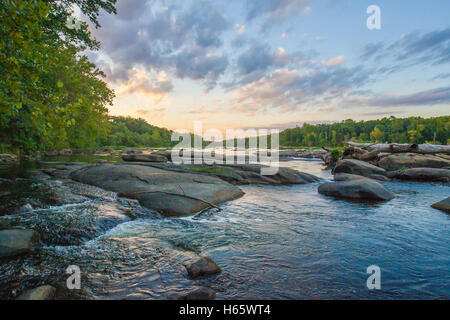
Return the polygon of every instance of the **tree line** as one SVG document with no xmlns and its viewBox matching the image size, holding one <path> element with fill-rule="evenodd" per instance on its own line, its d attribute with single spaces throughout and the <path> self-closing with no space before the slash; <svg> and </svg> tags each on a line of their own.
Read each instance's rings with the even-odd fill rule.
<svg viewBox="0 0 450 320">
<path fill-rule="evenodd" d="M 153 147 L 157 148 L 162 147 L 173 147 L 177 142 L 171 142 L 172 131 L 164 128 L 161 128 L 151 125 L 143 119 L 137 119 L 129 117 L 110 117 L 107 129 L 108 133 L 100 138 L 98 147 L 124 148 L 125 147 Z"/>
<path fill-rule="evenodd" d="M 402 143 L 416 143 L 421 144 L 425 143 L 442 144 L 446 145 L 450 143 L 450 115 L 426 119 L 419 117 L 400 118 L 392 117 L 378 120 L 362 121 L 357 122 L 351 119 L 336 123 L 312 125 L 306 123 L 295 128 L 285 130 L 280 133 L 280 146 L 295 146 L 316 147 L 322 146 L 329 147 L 339 147 L 344 146 L 345 142 L 350 140 L 356 142 L 366 142 L 373 143 L 377 142 Z"/>
</svg>

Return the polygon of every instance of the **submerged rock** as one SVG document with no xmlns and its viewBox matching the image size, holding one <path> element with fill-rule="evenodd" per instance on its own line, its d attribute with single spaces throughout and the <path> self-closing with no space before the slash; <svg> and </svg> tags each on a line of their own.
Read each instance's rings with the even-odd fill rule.
<svg viewBox="0 0 450 320">
<path fill-rule="evenodd" d="M 168 162 L 168 158 L 164 155 L 158 154 L 152 153 L 154 154 L 131 154 L 122 156 L 122 159 L 127 162 Z"/>
<path fill-rule="evenodd" d="M 198 287 L 184 296 L 180 297 L 180 300 L 204 300 L 202 301 L 209 300 L 214 300 L 216 295 L 216 292 L 212 289 L 204 287 Z"/>
<path fill-rule="evenodd" d="M 447 198 L 439 202 L 432 205 L 431 206 L 432 208 L 444 211 L 445 212 L 450 213 L 450 197 Z"/>
<path fill-rule="evenodd" d="M 54 296 L 55 296 L 56 288 L 53 287 L 48 285 L 46 285 L 34 289 L 28 290 L 26 291 L 17 298 L 17 300 L 53 300 Z"/>
<path fill-rule="evenodd" d="M 405 169 L 416 168 L 441 168 L 450 167 L 450 160 L 440 156 L 428 154 L 408 153 L 400 153 L 396 154 L 390 154 L 382 157 L 378 162 L 378 166 L 382 167 L 388 171 L 393 171 Z"/>
<path fill-rule="evenodd" d="M 17 256 L 23 254 L 29 253 L 36 249 L 39 243 L 39 237 L 37 233 L 33 230 L 21 229 L 9 229 L 7 230 L 0 230 L 0 258 L 8 258 Z"/>
<path fill-rule="evenodd" d="M 185 266 L 187 271 L 190 278 L 196 278 L 210 276 L 215 275 L 222 272 L 221 268 L 210 258 L 206 257 L 200 257 L 199 259 L 193 262 L 189 263 L 188 262 Z"/>
<path fill-rule="evenodd" d="M 377 175 L 385 175 L 386 171 L 385 169 L 378 167 L 366 162 L 358 160 L 352 159 L 339 160 L 333 172 L 335 174 L 340 173 L 344 173 L 364 176 Z"/>
<path fill-rule="evenodd" d="M 412 168 L 414 169 L 409 169 L 390 172 L 388 174 L 389 177 L 404 180 L 421 181 L 434 182 L 450 182 L 450 170 L 446 169 L 426 168 Z"/>
<path fill-rule="evenodd" d="M 343 181 L 339 182 L 326 183 L 319 186 L 318 193 L 328 196 L 332 196 L 338 198 L 342 198 L 360 200 L 383 201 L 390 200 L 396 197 L 391 191 L 386 189 L 379 183 L 370 179 L 363 178 L 363 179 Z"/>
<path fill-rule="evenodd" d="M 244 194 L 242 190 L 217 178 L 198 174 L 174 172 L 160 169 L 151 166 L 120 164 L 101 164 L 80 169 L 71 173 L 70 177 L 74 180 L 99 187 L 117 193 L 121 196 L 138 200 L 145 207 L 155 210 L 167 216 L 179 216 L 188 215 L 216 205 L 220 203 L 238 198 Z"/>
</svg>

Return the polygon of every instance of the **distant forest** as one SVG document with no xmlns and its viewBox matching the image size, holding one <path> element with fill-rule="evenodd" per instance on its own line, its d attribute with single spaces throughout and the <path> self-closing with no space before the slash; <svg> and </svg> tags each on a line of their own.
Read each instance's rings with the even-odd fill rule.
<svg viewBox="0 0 450 320">
<path fill-rule="evenodd" d="M 280 133 L 280 146 L 295 146 L 317 147 L 321 146 L 332 147 L 339 147 L 344 145 L 346 141 L 351 140 L 355 142 L 376 142 L 419 143 L 450 144 L 450 116 L 442 116 L 440 117 L 426 119 L 419 117 L 404 118 L 404 119 L 392 117 L 379 120 L 363 121 L 356 122 L 350 119 L 345 121 L 331 124 L 326 124 L 312 125 L 305 123 L 303 126 L 285 130 Z"/>
<path fill-rule="evenodd" d="M 111 117 L 109 123 L 108 122 L 107 134 L 100 140 L 99 147 L 160 147 L 173 147 L 178 142 L 172 142 L 171 139 L 172 131 L 164 128 L 160 128 L 149 124 L 143 119 L 137 119 L 129 117 Z"/>
<path fill-rule="evenodd" d="M 351 140 L 355 142 L 379 142 L 420 143 L 450 144 L 450 116 L 439 117 L 427 119 L 416 117 L 402 119 L 393 117 L 376 120 L 356 122 L 352 120 L 347 120 L 331 124 L 310 125 L 306 123 L 295 128 L 285 130 L 280 133 L 280 146 L 289 147 L 337 147 L 344 146 L 345 142 Z M 108 132 L 100 142 L 101 147 L 172 147 L 178 142 L 171 142 L 172 131 L 150 125 L 145 120 L 126 117 L 110 117 Z"/>
</svg>

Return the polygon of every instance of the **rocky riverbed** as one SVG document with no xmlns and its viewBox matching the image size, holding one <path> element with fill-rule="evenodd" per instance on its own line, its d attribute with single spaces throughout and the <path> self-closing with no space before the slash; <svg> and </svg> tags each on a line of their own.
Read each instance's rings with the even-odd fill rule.
<svg viewBox="0 0 450 320">
<path fill-rule="evenodd" d="M 390 254 L 378 256 L 379 261 L 394 259 L 396 268 L 409 254 L 391 257 L 396 251 L 394 243 L 405 247 L 410 236 L 423 232 L 424 243 L 417 243 L 416 253 L 424 254 L 426 249 L 441 255 L 448 250 L 448 221 L 446 201 L 448 186 L 445 179 L 434 179 L 435 183 L 396 182 L 400 179 L 379 166 L 344 159 L 336 165 L 334 183 L 329 171 L 323 171 L 319 162 L 289 161 L 281 163 L 282 167 L 277 175 L 269 177 L 262 176 L 258 165 L 221 166 L 191 165 L 178 166 L 165 162 L 99 163 L 95 158 L 90 164 L 77 162 L 62 163 L 46 162 L 34 168 L 12 170 L 4 168 L 0 185 L 0 297 L 6 299 L 60 299 L 127 298 L 131 299 L 260 298 L 327 298 L 370 297 L 358 289 L 354 294 L 339 286 L 325 284 L 314 264 L 332 267 L 339 251 L 352 261 L 347 267 L 358 274 L 357 266 L 366 261 L 361 243 L 371 247 L 380 242 L 392 250 Z M 442 263 L 438 270 L 432 271 L 417 263 L 429 288 L 425 296 L 446 297 L 449 293 L 432 280 L 450 263 L 428 252 L 426 261 Z M 65 272 L 68 265 L 78 265 L 83 272 L 82 290 L 68 290 L 64 280 L 69 276 Z M 377 227 L 389 229 L 381 233 L 389 238 L 383 239 L 360 219 L 370 219 L 366 212 L 373 212 Z M 410 286 L 393 291 L 411 297 L 420 296 L 420 292 Z M 348 241 L 360 241 L 359 249 L 351 253 L 342 247 Z M 351 240 L 342 235 L 328 233 L 332 230 L 352 230 L 356 238 Z M 408 213 L 417 217 L 413 227 L 404 225 Z M 351 224 L 344 224 L 342 212 L 350 212 Z M 358 285 L 353 274 L 346 279 L 352 288 Z M 432 244 L 434 232 L 438 233 L 442 242 Z M 400 235 L 390 228 L 393 223 L 400 227 Z M 351 229 L 356 222 L 361 230 Z M 266 269 L 268 273 L 257 271 Z"/>
</svg>

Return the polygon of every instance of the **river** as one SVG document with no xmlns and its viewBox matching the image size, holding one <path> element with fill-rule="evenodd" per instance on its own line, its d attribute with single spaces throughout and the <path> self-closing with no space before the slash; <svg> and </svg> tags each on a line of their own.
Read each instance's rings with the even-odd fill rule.
<svg viewBox="0 0 450 320">
<path fill-rule="evenodd" d="M 172 299 L 199 285 L 210 287 L 217 292 L 217 299 L 450 299 L 450 216 L 429 206 L 449 196 L 450 186 L 436 183 L 388 182 L 384 185 L 396 194 L 396 199 L 383 203 L 371 204 L 338 200 L 317 194 L 318 183 L 288 186 L 241 186 L 246 196 L 222 205 L 223 211 L 212 209 L 193 216 L 181 218 L 165 218 L 135 204 L 121 203 L 120 206 L 131 206 L 133 215 L 122 218 L 116 195 L 91 187 L 96 196 L 80 204 L 56 206 L 20 215 L 20 222 L 28 226 L 47 226 L 48 239 L 38 256 L 22 258 L 2 263 L 0 277 L 0 296 L 7 297 L 17 282 L 27 287 L 65 279 L 65 269 L 70 263 L 79 266 L 82 272 L 82 290 L 73 294 L 70 298 L 83 299 Z M 191 251 L 211 257 L 224 270 L 219 276 L 201 280 L 189 280 L 182 264 Z M 316 175 L 326 180 L 332 180 L 331 172 L 322 170 L 320 161 L 292 160 L 280 164 Z M 372 264 L 381 268 L 381 290 L 369 290 L 366 285 L 367 269 Z M 31 186 L 25 181 L 14 189 L 9 186 L 9 192 L 24 192 Z M 23 170 L 2 170 L 0 176 L 10 178 Z M 58 241 L 57 234 L 67 229 L 71 237 Z M 16 218 L 1 213 L 0 222 Z M 98 214 L 114 219 L 97 219 Z M 80 216 L 87 220 L 80 223 Z"/>
</svg>

